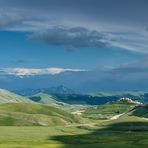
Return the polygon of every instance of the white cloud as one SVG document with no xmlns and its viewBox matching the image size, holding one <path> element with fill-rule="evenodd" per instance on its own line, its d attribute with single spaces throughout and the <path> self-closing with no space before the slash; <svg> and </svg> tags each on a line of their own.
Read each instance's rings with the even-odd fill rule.
<svg viewBox="0 0 148 148">
<path fill-rule="evenodd" d="M 147 34 L 143 33 L 144 32 L 140 33 L 134 32 L 136 33 L 130 32 L 125 32 L 127 33 L 122 32 L 120 33 L 113 33 L 107 34 L 108 38 L 106 42 L 107 42 L 111 45 L 110 46 L 117 48 L 124 49 L 122 50 L 127 50 L 132 52 L 147 53 L 148 53 L 148 38 Z"/>
<path fill-rule="evenodd" d="M 43 75 L 47 74 L 51 75 L 55 75 L 65 72 L 74 72 L 87 71 L 83 69 L 76 69 L 62 68 L 58 68 L 52 67 L 50 68 L 39 69 L 27 68 L 3 68 L 1 71 L 10 75 L 15 75 L 21 77 L 29 76 L 38 75 Z"/>
</svg>

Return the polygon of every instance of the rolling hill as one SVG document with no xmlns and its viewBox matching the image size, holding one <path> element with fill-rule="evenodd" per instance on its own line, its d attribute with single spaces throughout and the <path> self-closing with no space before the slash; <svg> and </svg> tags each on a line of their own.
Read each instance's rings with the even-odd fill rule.
<svg viewBox="0 0 148 148">
<path fill-rule="evenodd" d="M 53 104 L 57 103 L 56 99 L 57 100 L 56 96 L 47 94 L 45 93 L 39 92 L 41 93 L 38 93 L 34 95 L 29 97 L 32 101 L 34 101 L 38 103 L 47 104 L 52 104 L 55 103 Z"/>
<path fill-rule="evenodd" d="M 8 103 L 12 102 L 17 103 L 23 102 L 26 103 L 29 102 L 27 103 L 31 102 L 30 103 L 32 102 L 29 98 L 21 96 L 6 90 L 2 89 L 0 89 L 0 104 L 3 103 Z"/>
<path fill-rule="evenodd" d="M 144 118 L 148 118 L 148 104 L 146 104 L 144 105 L 138 106 L 133 109 L 129 114 L 133 116 L 143 117 Z"/>
<path fill-rule="evenodd" d="M 6 103 L 8 104 L 4 104 L 0 105 L 0 125 L 19 126 L 30 126 L 34 125 L 39 126 L 48 126 L 65 125 L 75 123 L 82 123 L 87 120 L 85 120 L 82 118 L 78 116 L 72 114 L 61 109 L 51 106 L 38 104 L 32 103 Z"/>
<path fill-rule="evenodd" d="M 83 116 L 86 117 L 90 118 L 91 119 L 110 119 L 114 116 L 119 116 L 130 111 L 131 110 L 136 106 L 137 106 L 137 102 L 132 102 L 128 100 L 124 99 L 126 100 L 121 100 L 123 99 L 116 101 L 107 103 L 103 105 L 99 105 L 96 107 L 90 107 L 86 109 L 83 113 Z"/>
</svg>

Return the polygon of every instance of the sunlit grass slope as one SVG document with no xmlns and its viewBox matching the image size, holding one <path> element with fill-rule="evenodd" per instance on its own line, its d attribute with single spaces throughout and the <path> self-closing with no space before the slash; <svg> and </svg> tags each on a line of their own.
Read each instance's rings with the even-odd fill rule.
<svg viewBox="0 0 148 148">
<path fill-rule="evenodd" d="M 0 104 L 5 103 L 18 102 L 18 103 L 21 102 L 27 102 L 25 103 L 29 102 L 27 103 L 32 102 L 31 100 L 26 97 L 21 96 L 6 90 L 2 89 L 0 89 Z"/>
<path fill-rule="evenodd" d="M 114 116 L 116 115 L 120 115 L 121 114 L 126 113 L 134 108 L 137 104 L 126 101 L 114 101 L 116 102 L 105 103 L 107 104 L 96 106 L 98 107 L 91 107 L 87 109 L 86 110 L 83 114 L 83 116 L 87 117 L 91 119 L 109 119 Z"/>
<path fill-rule="evenodd" d="M 61 109 L 51 106 L 38 104 L 30 103 L 6 103 L 8 104 L 4 104 L 0 105 L 0 125 L 18 126 L 29 125 L 27 126 L 36 125 L 49 126 L 62 125 L 66 125 L 72 123 L 83 123 L 85 120 L 82 118 L 78 116 L 72 114 Z"/>
</svg>

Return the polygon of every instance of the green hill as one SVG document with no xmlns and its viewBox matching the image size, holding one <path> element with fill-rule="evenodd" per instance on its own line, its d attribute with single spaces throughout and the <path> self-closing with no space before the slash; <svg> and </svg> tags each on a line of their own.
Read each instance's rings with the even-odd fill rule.
<svg viewBox="0 0 148 148">
<path fill-rule="evenodd" d="M 53 104 L 57 103 L 56 98 L 54 95 L 50 95 L 45 93 L 40 92 L 42 93 L 39 93 L 29 97 L 31 100 L 39 103 L 46 104 L 50 104 L 55 103 Z"/>
<path fill-rule="evenodd" d="M 6 90 L 2 89 L 0 89 L 0 104 L 4 103 L 8 103 L 15 102 L 13 103 L 26 102 L 26 103 L 29 102 L 27 103 L 32 102 L 31 100 L 26 97 L 21 96 Z"/>
<path fill-rule="evenodd" d="M 133 102 L 130 102 L 126 100 L 117 100 L 119 101 L 111 102 L 107 103 L 103 105 L 99 105 L 96 107 L 90 107 L 85 110 L 85 112 L 83 112 L 83 116 L 86 117 L 90 118 L 91 119 L 109 119 L 113 117 L 113 116 L 120 115 L 124 113 L 126 113 L 134 108 L 137 104 Z"/>
<path fill-rule="evenodd" d="M 34 95 L 29 97 L 30 100 L 36 103 L 44 104 L 48 105 L 52 105 L 56 107 L 61 108 L 61 106 L 63 110 L 71 111 L 70 110 L 71 106 L 70 105 L 60 101 L 61 100 L 57 100 L 59 99 L 54 95 L 50 95 L 45 93 L 40 92 L 40 93 Z"/>
<path fill-rule="evenodd" d="M 148 118 L 148 104 L 145 105 L 139 106 L 138 106 L 133 109 L 129 114 L 133 116 L 144 117 L 144 118 Z"/>
<path fill-rule="evenodd" d="M 6 103 L 8 104 L 4 104 L 0 105 L 0 125 L 19 126 L 29 126 L 34 125 L 43 126 L 62 125 L 66 125 L 72 123 L 83 123 L 84 119 L 80 117 L 67 112 L 58 108 L 46 105 L 37 104 L 29 103 Z"/>
</svg>

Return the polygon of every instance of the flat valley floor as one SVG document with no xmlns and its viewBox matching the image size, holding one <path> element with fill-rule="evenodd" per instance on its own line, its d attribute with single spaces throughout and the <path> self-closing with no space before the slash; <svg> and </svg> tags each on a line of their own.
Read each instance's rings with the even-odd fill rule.
<svg viewBox="0 0 148 148">
<path fill-rule="evenodd" d="M 44 127 L 36 126 L 38 127 L 32 126 L 34 127 L 25 127 L 5 126 L 0 126 L 0 148 L 76 148 L 74 147 L 81 148 L 117 148 L 115 147 L 122 148 L 147 148 L 148 146 L 148 131 L 146 130 L 148 127 L 148 122 L 140 122 L 130 123 L 124 122 L 126 123 L 120 123 L 109 125 L 105 125 L 104 123 L 100 123 L 100 125 L 94 126 L 84 125 L 86 126 L 78 125 L 64 126 Z M 142 129 L 144 130 L 139 130 L 139 125 L 141 129 L 144 128 Z M 128 127 L 130 129 L 125 129 Z M 122 128 L 122 130 L 119 129 Z"/>
</svg>

